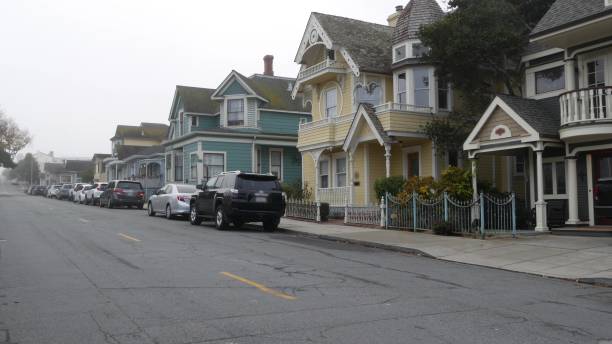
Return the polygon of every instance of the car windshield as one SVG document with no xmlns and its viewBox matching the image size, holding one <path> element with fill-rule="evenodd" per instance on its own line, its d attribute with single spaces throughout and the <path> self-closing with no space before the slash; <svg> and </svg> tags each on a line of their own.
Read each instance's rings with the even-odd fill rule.
<svg viewBox="0 0 612 344">
<path fill-rule="evenodd" d="M 177 185 L 178 194 L 179 193 L 195 193 L 197 189 L 196 188 L 195 186 L 187 185 Z"/>
<path fill-rule="evenodd" d="M 66 185 L 64 185 L 63 188 L 66 189 L 71 189 L 73 186 L 70 184 Z"/>
<path fill-rule="evenodd" d="M 141 190 L 142 188 L 141 184 L 137 182 L 120 182 L 117 184 L 117 188 L 131 190 Z"/>
<path fill-rule="evenodd" d="M 239 175 L 236 181 L 236 187 L 239 189 L 253 190 L 268 191 L 281 191 L 281 187 L 275 176 L 270 176 L 244 175 Z"/>
</svg>

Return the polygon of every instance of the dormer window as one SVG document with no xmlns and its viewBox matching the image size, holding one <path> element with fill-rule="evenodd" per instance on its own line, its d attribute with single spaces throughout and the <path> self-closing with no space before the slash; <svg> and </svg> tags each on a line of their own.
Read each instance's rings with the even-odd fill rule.
<svg viewBox="0 0 612 344">
<path fill-rule="evenodd" d="M 396 47 L 394 50 L 394 60 L 395 62 L 400 61 L 406 58 L 407 57 L 406 46 L 407 45 L 403 45 Z"/>
<path fill-rule="evenodd" d="M 412 46 L 412 55 L 414 58 L 418 58 L 422 57 L 429 52 L 429 49 L 422 44 L 420 43 L 413 43 Z"/>
<path fill-rule="evenodd" d="M 227 122 L 228 126 L 243 126 L 245 121 L 244 104 L 244 99 L 229 99 L 227 103 L 228 105 L 227 116 Z"/>
</svg>

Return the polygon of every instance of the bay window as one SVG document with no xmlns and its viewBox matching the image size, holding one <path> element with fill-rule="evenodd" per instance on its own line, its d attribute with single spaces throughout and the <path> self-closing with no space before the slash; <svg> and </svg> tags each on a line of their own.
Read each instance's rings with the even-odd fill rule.
<svg viewBox="0 0 612 344">
<path fill-rule="evenodd" d="M 329 188 L 329 161 L 327 160 L 321 160 L 319 163 L 319 188 L 325 189 Z"/>
<path fill-rule="evenodd" d="M 397 76 L 397 102 L 401 104 L 407 104 L 407 94 L 406 73 L 402 73 Z"/>
<path fill-rule="evenodd" d="M 556 67 L 540 71 L 535 73 L 535 86 L 536 94 L 541 94 L 554 91 L 561 90 L 565 89 L 565 68 L 562 64 L 561 66 Z"/>
<path fill-rule="evenodd" d="M 325 93 L 325 113 L 327 118 L 337 117 L 337 88 L 333 88 L 328 90 Z"/>
<path fill-rule="evenodd" d="M 424 107 L 430 107 L 429 94 L 429 68 L 416 68 L 413 70 L 414 76 L 414 105 Z"/>
<path fill-rule="evenodd" d="M 228 126 L 243 126 L 244 124 L 245 113 L 244 112 L 244 99 L 229 99 L 227 102 L 228 106 L 227 115 L 228 113 L 227 122 Z"/>
<path fill-rule="evenodd" d="M 282 180 L 282 151 L 280 150 L 270 150 L 270 173 L 277 177 L 280 180 Z"/>
<path fill-rule="evenodd" d="M 212 178 L 216 177 L 219 174 L 225 171 L 225 154 L 221 153 L 203 153 L 203 178 L 207 181 Z"/>
</svg>

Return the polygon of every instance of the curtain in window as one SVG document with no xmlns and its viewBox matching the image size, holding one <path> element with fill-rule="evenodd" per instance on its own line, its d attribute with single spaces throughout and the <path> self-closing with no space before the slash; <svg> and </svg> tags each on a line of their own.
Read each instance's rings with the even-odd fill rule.
<svg viewBox="0 0 612 344">
<path fill-rule="evenodd" d="M 225 163 L 223 154 L 215 153 L 205 153 L 203 156 L 204 173 L 203 177 L 207 180 L 216 176 L 224 171 L 224 167 Z"/>
</svg>

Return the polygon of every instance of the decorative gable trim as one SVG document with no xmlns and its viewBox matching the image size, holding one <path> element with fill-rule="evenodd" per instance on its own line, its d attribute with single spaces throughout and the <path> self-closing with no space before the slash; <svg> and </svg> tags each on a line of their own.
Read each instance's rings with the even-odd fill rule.
<svg viewBox="0 0 612 344">
<path fill-rule="evenodd" d="M 265 102 L 269 101 L 259 95 L 246 83 L 242 79 L 237 72 L 233 70 L 225 79 L 221 84 L 215 91 L 211 97 L 211 99 L 216 100 L 222 100 L 226 97 L 222 95 L 232 83 L 234 81 L 239 83 L 242 87 L 244 89 L 248 92 L 247 96 L 253 96 Z"/>
<path fill-rule="evenodd" d="M 329 36 L 325 31 L 319 22 L 316 18 L 314 14 L 311 14 L 302 39 L 297 53 L 294 61 L 299 64 L 303 63 L 302 62 L 303 56 L 308 48 L 315 45 L 319 44 L 323 44 L 328 49 L 333 49 L 333 44 Z"/>
<path fill-rule="evenodd" d="M 359 142 L 359 135 L 357 135 L 360 123 L 365 121 L 373 135 L 380 145 L 384 145 L 386 143 L 385 140 L 374 124 L 363 106 L 360 106 L 353 121 L 352 122 L 347 135 L 344 142 L 343 147 L 343 151 L 349 151 L 354 152 Z"/>
<path fill-rule="evenodd" d="M 475 142 L 476 139 L 489 119 L 498 107 L 502 109 L 507 115 L 529 134 L 529 136 L 521 139 L 522 142 L 536 141 L 540 140 L 540 134 L 521 117 L 507 104 L 499 97 L 496 97 L 487 109 L 468 137 L 463 146 L 463 150 L 472 150 L 480 148 L 480 143 Z M 509 128 L 507 133 L 510 133 Z"/>
</svg>

